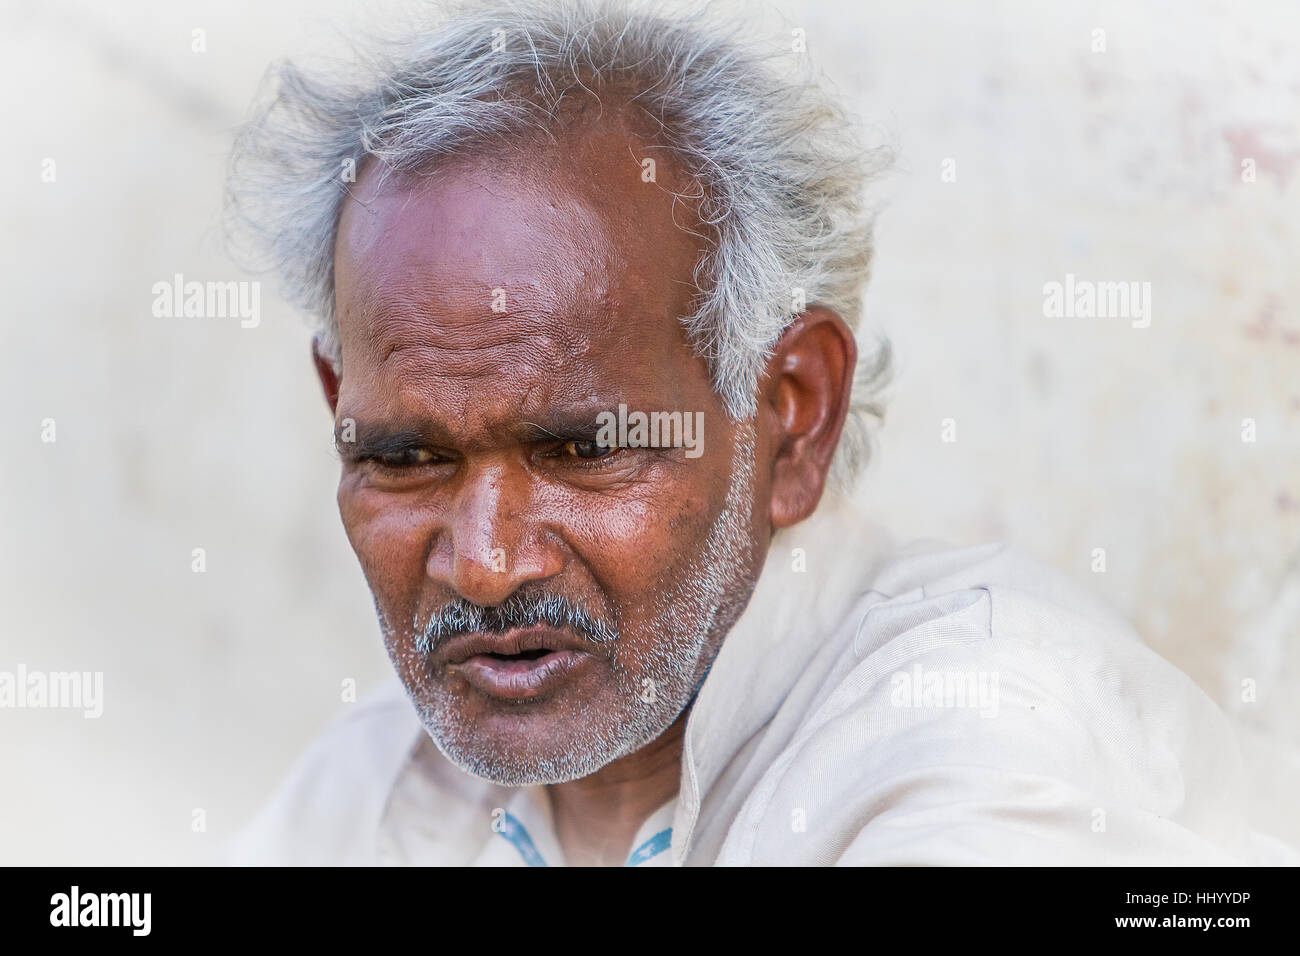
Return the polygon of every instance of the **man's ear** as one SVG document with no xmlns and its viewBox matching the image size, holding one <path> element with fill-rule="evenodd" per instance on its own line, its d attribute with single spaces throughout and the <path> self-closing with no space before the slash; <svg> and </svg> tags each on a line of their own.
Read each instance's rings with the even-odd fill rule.
<svg viewBox="0 0 1300 956">
<path fill-rule="evenodd" d="M 336 413 L 339 394 L 340 377 L 330 361 L 322 355 L 318 338 L 313 338 L 312 345 L 312 358 L 325 395 L 326 400 L 332 413 Z"/>
<path fill-rule="evenodd" d="M 810 516 L 819 503 L 849 407 L 858 350 L 852 331 L 838 314 L 822 306 L 813 306 L 797 316 L 778 341 L 767 364 L 760 388 L 760 400 L 766 404 L 772 460 L 770 520 L 776 528 L 792 526 Z"/>
</svg>

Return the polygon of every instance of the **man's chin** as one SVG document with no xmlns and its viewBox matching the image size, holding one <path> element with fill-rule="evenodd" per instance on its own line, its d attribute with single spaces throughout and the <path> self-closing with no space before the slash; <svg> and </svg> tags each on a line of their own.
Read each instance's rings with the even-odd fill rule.
<svg viewBox="0 0 1300 956">
<path fill-rule="evenodd" d="M 579 708 L 564 705 L 563 700 L 531 701 L 523 706 L 478 698 L 468 707 L 457 706 L 461 701 L 446 699 L 420 711 L 426 732 L 446 759 L 464 771 L 497 784 L 515 786 L 564 783 L 589 776 L 610 763 L 639 749 L 662 733 L 663 727 L 651 726 L 631 715 L 603 716 L 595 703 Z"/>
<path fill-rule="evenodd" d="M 591 775 L 622 755 L 616 748 L 605 752 L 591 747 L 589 741 L 569 741 L 559 744 L 522 744 L 518 741 L 494 745 L 481 737 L 468 739 L 459 734 L 445 735 L 426 726 L 426 731 L 444 757 L 463 771 L 496 784 L 513 787 L 565 783 Z"/>
</svg>

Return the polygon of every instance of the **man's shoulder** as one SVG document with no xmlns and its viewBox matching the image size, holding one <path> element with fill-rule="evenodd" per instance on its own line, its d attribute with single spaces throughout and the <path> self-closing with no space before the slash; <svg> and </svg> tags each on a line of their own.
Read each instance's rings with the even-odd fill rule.
<svg viewBox="0 0 1300 956">
<path fill-rule="evenodd" d="M 871 582 L 872 591 L 888 600 L 904 603 L 942 598 L 955 593 L 994 592 L 1014 610 L 1016 605 L 1031 603 L 1054 606 L 1125 631 L 1130 630 L 1126 621 L 1095 595 L 1055 568 L 999 541 L 957 548 L 932 541 L 917 541 L 897 549 L 881 562 Z"/>
<path fill-rule="evenodd" d="M 361 864 L 374 862 L 374 836 L 395 780 L 424 733 L 418 718 L 400 684 L 390 678 L 322 732 L 301 756 L 261 811 L 233 844 L 227 858 L 235 865 L 314 865 L 348 862 Z"/>
<path fill-rule="evenodd" d="M 1002 543 L 953 548 L 929 542 L 919 542 L 900 549 L 880 563 L 863 598 L 851 612 L 852 652 L 856 659 L 921 657 L 945 647 L 968 645 L 986 660 L 1001 659 L 1008 665 L 1043 666 L 1055 658 L 1077 662 L 1081 659 L 1122 658 L 1141 669 L 1181 673 L 1149 649 L 1124 616 L 1062 572 Z"/>
<path fill-rule="evenodd" d="M 851 685 L 867 677 L 888 677 L 890 686 L 902 685 L 904 669 L 945 664 L 970 677 L 985 674 L 1005 692 L 1011 686 L 1030 683 L 1042 698 L 1087 708 L 1094 706 L 1117 707 L 1130 716 L 1163 700 L 1207 705 L 1216 716 L 1218 712 L 1190 678 L 1147 646 L 1125 618 L 1057 570 L 1002 544 L 948 549 L 927 544 L 910 547 L 882 565 L 860 618 L 854 623 L 850 666 L 842 672 L 844 682 Z M 896 706 L 876 697 L 875 703 Z"/>
<path fill-rule="evenodd" d="M 885 671 L 894 676 L 900 666 L 949 661 L 998 674 L 1006 685 L 1032 681 L 1045 696 L 1083 706 L 1101 702 L 1131 715 L 1140 707 L 1149 714 L 1161 701 L 1177 704 L 1182 710 L 1221 716 L 1194 681 L 1150 648 L 1121 614 L 1061 572 L 1002 543 L 952 549 L 923 544 L 907 548 L 881 566 L 859 619 L 853 624 L 852 665 L 845 677 Z"/>
<path fill-rule="evenodd" d="M 951 549 L 926 543 L 903 548 L 881 562 L 833 642 L 838 660 L 819 696 L 751 799 L 752 819 L 768 818 L 731 849 L 761 862 L 765 840 L 776 856 L 790 853 L 791 819 L 807 828 L 799 843 L 815 848 L 814 816 L 826 821 L 825 842 L 810 858 L 830 863 L 854 845 L 852 860 L 876 862 L 972 862 L 995 859 L 1120 861 L 1126 855 L 1173 861 L 1215 858 L 1240 840 L 1241 795 L 1233 790 L 1240 760 L 1230 728 L 1218 708 L 1187 676 L 1147 647 L 1125 620 L 1060 573 L 1001 544 Z"/>
</svg>

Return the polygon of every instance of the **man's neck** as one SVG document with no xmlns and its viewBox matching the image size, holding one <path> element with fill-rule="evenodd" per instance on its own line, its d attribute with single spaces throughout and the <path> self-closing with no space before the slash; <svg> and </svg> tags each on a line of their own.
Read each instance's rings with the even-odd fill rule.
<svg viewBox="0 0 1300 956">
<path fill-rule="evenodd" d="M 639 750 L 612 762 L 597 772 L 581 779 L 547 787 L 552 807 L 556 833 L 569 865 L 621 865 L 633 849 L 631 844 L 638 830 L 647 818 L 676 794 L 679 788 L 685 727 L 690 711 L 689 707 L 659 737 Z"/>
</svg>

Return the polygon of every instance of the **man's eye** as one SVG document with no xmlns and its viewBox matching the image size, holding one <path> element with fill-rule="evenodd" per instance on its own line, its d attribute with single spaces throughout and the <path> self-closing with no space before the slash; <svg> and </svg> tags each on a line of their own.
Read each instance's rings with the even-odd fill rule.
<svg viewBox="0 0 1300 956">
<path fill-rule="evenodd" d="M 604 445 L 594 440 L 587 441 L 569 441 L 564 446 L 564 454 L 583 460 L 593 460 L 606 457 L 615 451 L 617 447 Z"/>
<path fill-rule="evenodd" d="M 377 456 L 374 460 L 381 466 L 386 468 L 397 469 L 418 466 L 432 462 L 435 456 L 428 449 L 420 448 L 412 448 L 388 454 Z"/>
</svg>

